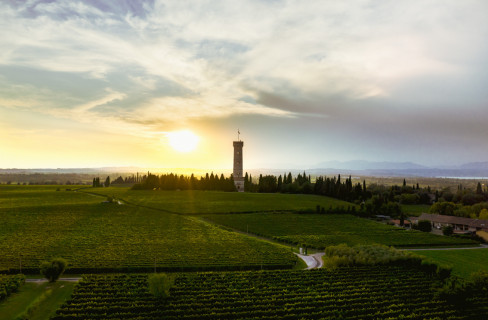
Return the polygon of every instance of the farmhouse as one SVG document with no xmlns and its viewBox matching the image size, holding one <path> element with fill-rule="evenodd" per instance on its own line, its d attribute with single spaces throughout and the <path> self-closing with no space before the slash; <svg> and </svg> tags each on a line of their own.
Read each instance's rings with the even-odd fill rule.
<svg viewBox="0 0 488 320">
<path fill-rule="evenodd" d="M 455 231 L 474 232 L 484 230 L 488 230 L 488 220 L 483 220 L 452 216 L 433 214 L 422 213 L 420 217 L 416 218 L 413 222 L 416 223 L 421 220 L 426 220 L 431 221 L 434 227 L 439 229 L 445 226 L 452 226 Z"/>
</svg>

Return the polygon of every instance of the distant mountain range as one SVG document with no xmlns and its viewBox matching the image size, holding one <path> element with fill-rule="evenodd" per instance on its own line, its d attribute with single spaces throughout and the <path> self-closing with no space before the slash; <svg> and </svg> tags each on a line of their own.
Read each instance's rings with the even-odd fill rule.
<svg viewBox="0 0 488 320">
<path fill-rule="evenodd" d="M 295 166 L 288 169 L 275 169 L 268 166 L 258 169 L 245 169 L 254 176 L 261 173 L 278 175 L 287 172 L 292 172 L 294 175 L 304 171 L 309 174 L 316 175 L 345 174 L 349 174 L 365 176 L 394 176 L 443 177 L 466 178 L 488 178 L 488 162 L 475 162 L 467 163 L 457 166 L 441 167 L 429 167 L 410 162 L 375 162 L 359 160 L 341 162 L 339 161 L 332 161 L 322 162 L 308 168 L 304 167 L 300 169 Z M 75 168 L 41 169 L 0 169 L 0 174 L 31 174 L 35 173 L 54 174 L 63 174 L 72 173 L 98 175 L 109 174 L 116 174 L 145 173 L 149 171 L 153 173 L 172 172 L 183 174 L 193 173 L 199 175 L 203 175 L 207 172 L 218 172 L 231 173 L 230 169 L 220 170 L 211 170 L 184 168 L 173 168 L 173 169 L 129 167 L 101 167 L 99 168 Z"/>
<path fill-rule="evenodd" d="M 457 166 L 429 167 L 410 162 L 374 162 L 358 160 L 344 162 L 334 161 L 323 162 L 318 164 L 308 171 L 315 174 L 334 173 L 349 173 L 359 175 L 382 176 L 410 176 L 433 177 L 480 178 L 488 177 L 488 162 L 473 162 L 464 164 Z"/>
<path fill-rule="evenodd" d="M 329 161 L 320 163 L 315 166 L 317 168 L 330 168 L 337 169 L 360 170 L 400 170 L 423 169 L 429 168 L 418 164 L 410 162 L 373 162 L 361 160 L 355 160 L 351 161 L 342 162 L 336 161 Z"/>
</svg>

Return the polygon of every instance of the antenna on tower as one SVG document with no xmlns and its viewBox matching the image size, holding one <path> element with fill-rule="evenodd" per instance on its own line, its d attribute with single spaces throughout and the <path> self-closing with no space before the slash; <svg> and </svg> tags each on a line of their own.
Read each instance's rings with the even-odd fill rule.
<svg viewBox="0 0 488 320">
<path fill-rule="evenodd" d="M 240 132 L 238 128 L 238 141 L 240 141 L 239 135 L 240 137 Z"/>
</svg>

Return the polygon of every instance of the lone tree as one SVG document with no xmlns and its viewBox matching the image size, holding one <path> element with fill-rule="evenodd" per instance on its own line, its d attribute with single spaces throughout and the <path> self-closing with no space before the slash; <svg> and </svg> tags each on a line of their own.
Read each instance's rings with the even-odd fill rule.
<svg viewBox="0 0 488 320">
<path fill-rule="evenodd" d="M 55 258 L 50 261 L 44 261 L 40 266 L 40 272 L 45 278 L 49 280 L 49 282 L 55 282 L 65 270 L 67 265 L 67 261 L 65 259 L 59 258 Z"/>
<path fill-rule="evenodd" d="M 110 182 L 110 176 L 107 176 L 106 181 L 105 179 L 104 185 L 105 187 L 109 187 L 111 183 Z"/>
<path fill-rule="evenodd" d="M 153 296 L 159 299 L 163 299 L 169 297 L 170 293 L 170 289 L 174 283 L 174 277 L 168 275 L 164 273 L 160 273 L 156 274 L 153 274 L 148 277 L 149 290 Z"/>
</svg>

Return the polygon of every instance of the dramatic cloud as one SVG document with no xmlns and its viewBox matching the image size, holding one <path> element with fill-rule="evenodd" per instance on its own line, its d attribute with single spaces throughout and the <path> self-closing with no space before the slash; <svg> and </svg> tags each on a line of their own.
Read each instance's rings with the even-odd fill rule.
<svg viewBox="0 0 488 320">
<path fill-rule="evenodd" d="M 312 164 L 316 161 L 338 159 L 398 160 L 399 153 L 390 152 L 393 145 L 406 146 L 403 155 L 412 155 L 408 160 L 431 163 L 437 161 L 428 153 L 448 139 L 451 145 L 440 148 L 437 152 L 447 152 L 448 148 L 473 154 L 453 157 L 452 162 L 488 157 L 488 152 L 477 151 L 487 132 L 482 124 L 486 122 L 488 67 L 488 4 L 484 1 L 370 1 L 241 1 L 40 1 L 30 0 L 0 3 L 0 117 L 12 127 L 18 120 L 4 120 L 14 112 L 39 113 L 44 117 L 94 126 L 99 130 L 158 140 L 160 133 L 191 125 L 210 131 L 227 128 L 229 124 L 250 129 L 248 138 L 257 140 L 274 129 L 289 143 L 304 144 L 305 157 L 287 160 Z M 337 138 L 327 143 L 328 151 L 315 149 L 323 136 Z M 269 161 L 279 160 L 285 155 L 274 152 Z M 360 150 L 360 154 L 345 151 L 344 145 Z M 268 141 L 285 152 L 281 141 Z M 359 143 L 357 136 L 369 142 Z M 294 135 L 287 127 L 295 128 Z"/>
</svg>

